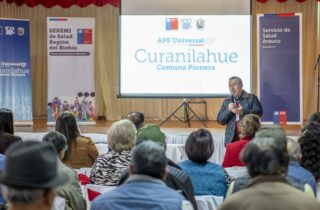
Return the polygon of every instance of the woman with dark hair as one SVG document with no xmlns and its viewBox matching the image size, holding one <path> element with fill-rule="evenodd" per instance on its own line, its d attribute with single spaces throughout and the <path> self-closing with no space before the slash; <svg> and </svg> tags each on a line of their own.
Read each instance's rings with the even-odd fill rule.
<svg viewBox="0 0 320 210">
<path fill-rule="evenodd" d="M 0 111 L 0 133 L 5 133 L 14 134 L 14 130 L 13 115 L 12 111 L 6 108 L 1 108 Z"/>
<path fill-rule="evenodd" d="M 254 114 L 249 114 L 244 116 L 243 120 L 241 122 L 241 129 L 240 140 L 238 141 L 233 142 L 226 145 L 226 150 L 224 158 L 222 165 L 223 167 L 244 166 L 244 163 L 241 162 L 239 157 L 240 153 L 242 150 L 250 140 L 254 138 L 256 132 L 257 132 L 261 125 L 259 116 Z"/>
<path fill-rule="evenodd" d="M 68 148 L 65 153 L 65 158 L 64 156 L 63 162 L 73 168 L 79 169 L 85 167 L 91 167 L 98 156 L 98 152 L 96 147 L 92 140 L 89 138 L 81 135 L 77 125 L 76 119 L 74 115 L 68 112 L 63 112 L 65 113 L 60 114 L 56 122 L 55 126 L 55 130 L 61 133 L 66 137 L 67 141 Z"/>
<path fill-rule="evenodd" d="M 192 132 L 188 137 L 185 146 L 185 150 L 189 160 L 184 161 L 177 164 L 190 176 L 196 195 L 206 195 L 225 196 L 228 186 L 230 182 L 230 178 L 226 171 L 219 165 L 215 163 L 208 162 L 208 160 L 212 155 L 214 151 L 213 140 L 211 133 L 205 129 L 201 129 Z"/>
<path fill-rule="evenodd" d="M 300 137 L 298 138 L 298 142 L 300 145 L 302 158 L 300 160 L 301 165 L 306 169 L 310 171 L 314 176 L 317 182 L 320 182 L 320 124 L 316 123 L 309 123 L 302 129 L 302 133 Z"/>
</svg>

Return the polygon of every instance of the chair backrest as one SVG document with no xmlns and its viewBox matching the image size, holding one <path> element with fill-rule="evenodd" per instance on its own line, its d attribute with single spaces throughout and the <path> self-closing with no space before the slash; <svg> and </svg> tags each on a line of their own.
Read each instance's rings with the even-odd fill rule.
<svg viewBox="0 0 320 210">
<path fill-rule="evenodd" d="M 51 209 L 52 210 L 64 210 L 65 208 L 65 203 L 66 203 L 65 199 L 58 196 L 55 196 L 54 201 L 54 203 Z"/>
<path fill-rule="evenodd" d="M 243 166 L 239 167 L 241 166 L 233 166 L 235 167 L 231 167 L 225 168 L 225 169 L 229 175 L 233 178 L 243 177 L 244 176 L 248 175 L 247 168 Z"/>
<path fill-rule="evenodd" d="M 218 208 L 221 204 L 222 203 L 224 198 L 221 196 L 205 195 L 201 195 L 203 196 L 195 196 L 196 202 L 197 202 L 198 210 L 214 210 L 218 209 Z"/>
<path fill-rule="evenodd" d="M 116 188 L 118 186 L 106 186 L 90 184 L 87 184 L 86 187 L 87 191 L 86 196 L 87 209 L 89 210 L 91 206 L 91 202 L 98 196 L 101 194 L 108 192 Z"/>
</svg>

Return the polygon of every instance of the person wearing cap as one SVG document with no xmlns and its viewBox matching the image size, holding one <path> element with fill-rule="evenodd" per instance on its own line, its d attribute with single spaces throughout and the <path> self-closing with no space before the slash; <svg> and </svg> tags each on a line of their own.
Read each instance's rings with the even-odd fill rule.
<svg viewBox="0 0 320 210">
<path fill-rule="evenodd" d="M 131 121 L 127 120 L 120 120 L 120 121 L 113 123 L 111 127 L 108 132 L 108 152 L 99 156 L 95 162 L 91 170 L 90 177 L 90 182 L 94 184 L 108 186 L 114 186 L 118 184 L 120 176 L 125 169 L 129 166 L 131 159 L 131 151 L 134 146 L 136 142 L 136 129 L 134 125 Z"/>
<path fill-rule="evenodd" d="M 176 190 L 181 192 L 184 197 L 191 202 L 195 210 L 197 210 L 197 206 L 194 194 L 193 186 L 191 180 L 187 174 L 177 165 L 170 159 L 166 158 L 167 162 L 168 174 L 164 180 L 168 187 Z M 159 126 L 154 124 L 148 124 L 138 130 L 137 139 L 137 145 L 145 141 L 150 140 L 159 144 L 166 150 L 166 136 L 161 130 Z M 127 169 L 120 177 L 119 185 L 123 184 L 128 177 L 129 173 Z"/>
<path fill-rule="evenodd" d="M 64 156 L 66 147 L 66 140 L 65 136 L 58 132 L 52 131 L 43 136 L 43 142 L 49 142 L 53 144 L 57 151 L 58 172 L 61 172 L 67 174 L 70 180 L 67 184 L 64 185 L 57 188 L 56 191 L 57 195 L 65 200 L 65 210 L 86 210 L 86 203 L 82 194 L 82 191 L 79 182 L 79 178 L 77 173 L 71 168 L 66 165 L 61 161 Z"/>
<path fill-rule="evenodd" d="M 167 168 L 167 162 L 164 149 L 157 143 L 150 141 L 145 141 L 136 146 L 133 150 L 131 164 L 129 168 L 129 172 L 130 176 L 126 182 L 112 191 L 102 194 L 94 200 L 91 206 L 91 210 L 107 210 L 111 209 L 122 210 L 135 210 L 140 209 L 157 210 L 161 209 L 164 210 L 193 209 L 191 203 L 185 200 L 185 198 L 178 192 L 166 186 L 166 185 L 163 181 L 167 173 L 166 166 Z"/>
<path fill-rule="evenodd" d="M 8 203 L 9 210 L 51 210 L 55 195 L 54 189 L 67 183 L 69 178 L 66 174 L 58 173 L 57 166 L 56 150 L 51 143 L 43 143 L 31 141 L 23 142 L 16 143 L 9 147 L 5 154 L 6 156 L 3 173 L 0 176 L 0 182 L 2 186 L 3 195 Z"/>
</svg>

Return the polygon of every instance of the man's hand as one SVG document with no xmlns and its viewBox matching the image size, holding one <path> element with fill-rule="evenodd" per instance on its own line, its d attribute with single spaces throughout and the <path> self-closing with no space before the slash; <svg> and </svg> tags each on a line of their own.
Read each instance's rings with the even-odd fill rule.
<svg viewBox="0 0 320 210">
<path fill-rule="evenodd" d="M 232 112 L 234 112 L 232 111 L 236 109 L 236 104 L 234 103 L 229 103 L 228 108 L 229 111 Z"/>
<path fill-rule="evenodd" d="M 235 109 L 232 110 L 233 113 L 237 115 L 242 116 L 243 114 L 243 108 L 240 104 L 239 107 Z"/>
</svg>

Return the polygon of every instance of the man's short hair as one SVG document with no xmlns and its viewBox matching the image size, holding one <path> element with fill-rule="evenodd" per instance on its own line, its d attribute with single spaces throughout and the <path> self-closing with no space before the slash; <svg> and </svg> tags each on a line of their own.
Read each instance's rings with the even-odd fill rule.
<svg viewBox="0 0 320 210">
<path fill-rule="evenodd" d="M 212 155 L 214 151 L 213 139 L 211 134 L 208 130 L 204 129 L 199 129 L 197 130 L 192 132 L 188 137 L 185 146 L 185 150 L 187 155 L 189 159 L 195 162 L 202 163 L 206 162 Z"/>
<path fill-rule="evenodd" d="M 280 126 L 276 125 L 269 125 L 264 127 L 263 127 L 258 130 L 255 135 L 255 137 L 264 138 L 273 138 L 277 144 L 278 147 L 285 151 L 287 150 L 287 140 L 285 132 Z"/>
<path fill-rule="evenodd" d="M 320 112 L 316 112 L 311 115 L 310 116 L 308 121 L 310 122 L 308 123 L 320 123 Z"/>
<path fill-rule="evenodd" d="M 136 111 L 128 113 L 127 118 L 129 120 L 136 126 L 136 129 L 138 129 L 142 127 L 144 123 L 144 114 L 141 112 Z"/>
<path fill-rule="evenodd" d="M 163 147 L 162 147 L 158 144 L 152 141 L 144 141 L 136 146 L 133 150 L 132 155 L 131 166 L 132 172 L 133 174 L 146 175 L 156 178 L 161 179 L 163 178 L 166 169 L 167 163 L 167 161 Z"/>
<path fill-rule="evenodd" d="M 245 163 L 248 170 L 250 176 L 253 177 L 260 175 L 282 175 L 286 174 L 288 166 L 289 159 L 287 153 L 282 150 L 278 145 L 275 139 L 271 138 L 256 138 L 249 142 L 240 154 L 241 161 Z"/>
<path fill-rule="evenodd" d="M 287 149 L 290 160 L 299 160 L 301 153 L 300 145 L 299 145 L 297 141 L 292 139 L 293 138 L 287 138 Z"/>
<path fill-rule="evenodd" d="M 112 124 L 112 125 L 108 132 L 108 145 L 112 150 L 116 151 L 127 150 L 131 150 L 136 143 L 136 129 L 132 122 L 129 120 L 121 120 Z"/>
<path fill-rule="evenodd" d="M 52 131 L 43 136 L 42 141 L 45 142 L 51 142 L 56 149 L 58 154 L 64 149 L 65 149 L 66 145 L 66 139 L 64 135 L 56 131 Z"/>
<path fill-rule="evenodd" d="M 48 190 L 38 189 L 24 189 L 11 187 L 4 185 L 2 185 L 2 190 L 5 195 L 6 200 L 7 200 L 12 203 L 16 203 L 27 204 L 32 203 L 41 198 Z"/>
<path fill-rule="evenodd" d="M 239 84 L 243 85 L 242 79 L 241 78 L 236 76 L 233 76 L 229 78 L 229 82 L 231 80 L 237 80 Z"/>
</svg>

